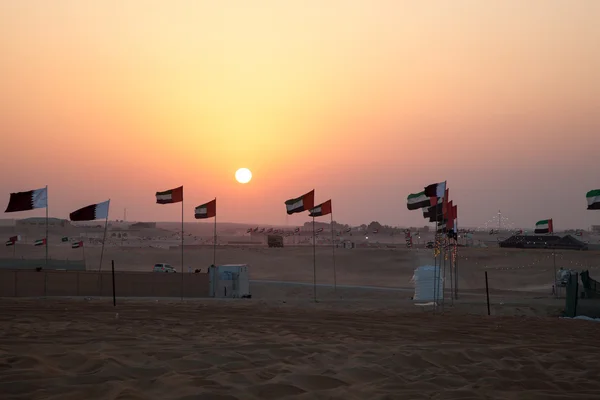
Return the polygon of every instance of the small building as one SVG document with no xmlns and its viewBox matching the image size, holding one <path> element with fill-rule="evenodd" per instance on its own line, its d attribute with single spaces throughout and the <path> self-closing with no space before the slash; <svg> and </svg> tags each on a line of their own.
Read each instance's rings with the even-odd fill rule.
<svg viewBox="0 0 600 400">
<path fill-rule="evenodd" d="M 31 218 L 20 219 L 15 222 L 17 227 L 23 226 L 21 227 L 30 226 L 46 226 L 46 217 L 33 217 Z M 69 221 L 65 219 L 53 218 L 48 218 L 48 225 L 55 227 L 63 227 L 71 225 Z"/>
<path fill-rule="evenodd" d="M 251 298 L 249 283 L 248 264 L 226 264 L 228 265 L 213 266 L 209 267 L 209 296 L 219 298 Z"/>
</svg>

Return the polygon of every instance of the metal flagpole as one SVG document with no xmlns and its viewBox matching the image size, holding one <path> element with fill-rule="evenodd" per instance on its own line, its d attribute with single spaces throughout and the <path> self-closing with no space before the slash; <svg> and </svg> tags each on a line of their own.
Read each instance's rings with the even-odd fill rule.
<svg viewBox="0 0 600 400">
<path fill-rule="evenodd" d="M 334 293 L 337 293 L 337 288 L 336 269 L 335 248 L 334 233 L 333 218 L 333 214 L 331 211 L 331 229 L 332 243 L 333 263 L 334 283 Z"/>
<path fill-rule="evenodd" d="M 214 222 L 214 226 L 213 245 L 213 265 L 216 266 L 216 253 L 217 233 L 217 224 L 216 209 L 215 211 Z M 216 197 L 215 199 L 215 209 L 216 207 Z"/>
<path fill-rule="evenodd" d="M 105 225 L 102 243 L 101 253 L 100 260 L 99 273 L 101 270 L 102 266 L 103 256 L 105 245 L 106 236 L 107 232 L 108 218 L 108 213 L 107 211 L 107 216 L 105 221 Z M 109 208 L 110 206 L 110 198 L 109 200 Z"/>
<path fill-rule="evenodd" d="M 183 186 L 182 186 L 181 217 L 182 215 L 181 228 L 181 301 L 183 301 L 183 290 L 184 280 L 183 276 L 184 272 L 184 209 L 183 190 Z"/>
<path fill-rule="evenodd" d="M 49 259 L 48 252 L 49 242 L 48 238 L 49 232 L 49 221 L 48 200 L 48 187 L 46 184 L 46 198 L 47 196 L 46 203 L 46 232 L 45 236 L 46 238 L 45 248 L 46 246 L 45 253 L 45 262 L 46 268 L 48 265 L 48 257 Z"/>
<path fill-rule="evenodd" d="M 313 284 L 314 300 L 316 303 L 316 246 L 315 225 L 315 217 L 313 216 L 312 226 L 313 230 Z"/>
<path fill-rule="evenodd" d="M 456 249 L 455 251 L 456 255 L 454 262 L 454 275 L 455 273 L 454 280 L 454 296 L 457 301 L 458 299 L 458 245 L 456 244 L 455 243 Z M 456 225 L 455 230 L 456 228 L 457 239 L 456 239 L 458 242 L 458 230 L 459 232 L 458 225 L 458 220 L 456 216 Z"/>
</svg>

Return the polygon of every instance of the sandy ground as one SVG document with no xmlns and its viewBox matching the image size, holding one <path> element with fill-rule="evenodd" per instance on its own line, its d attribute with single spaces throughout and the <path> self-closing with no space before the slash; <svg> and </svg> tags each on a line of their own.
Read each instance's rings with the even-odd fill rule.
<svg viewBox="0 0 600 400">
<path fill-rule="evenodd" d="M 313 300 L 313 255 L 311 247 L 287 247 L 279 250 L 262 247 L 224 246 L 217 248 L 217 263 L 250 263 L 252 300 L 119 299 L 116 310 L 108 299 L 0 299 L 0 398 L 14 399 L 330 399 L 478 399 L 483 398 L 518 399 L 600 398 L 600 345 L 597 340 L 598 323 L 558 319 L 565 302 L 551 295 L 555 264 L 552 251 L 487 248 L 461 248 L 459 255 L 459 301 L 446 300 L 437 311 L 412 304 L 414 268 L 433 263 L 432 250 L 381 247 L 336 250 L 337 291 L 334 287 L 332 247 L 317 247 L 317 304 Z M 110 246 L 106 248 L 104 269 L 114 259 L 118 269 L 150 271 L 155 262 L 167 262 L 180 269 L 181 250 Z M 600 251 L 561 251 L 556 254 L 556 268 L 589 269 L 593 278 L 600 274 Z M 212 247 L 185 248 L 185 267 L 206 269 L 213 261 Z M 51 258 L 80 259 L 83 252 L 66 244 L 49 246 Z M 86 246 L 87 269 L 98 269 L 100 247 Z M 19 245 L 19 257 L 42 258 L 45 249 Z M 491 316 L 487 316 L 484 273 L 489 276 Z M 10 258 L 13 249 L 3 248 L 0 258 Z"/>
<path fill-rule="evenodd" d="M 115 310 L 107 300 L 61 299 L 1 299 L 0 304 L 0 392 L 5 399 L 278 399 L 405 399 L 594 399 L 600 397 L 600 345 L 597 340 L 598 322 L 563 320 L 554 317 L 522 317 L 466 315 L 469 303 L 448 310 L 442 315 L 396 303 L 330 301 L 315 303 L 299 300 L 288 302 L 254 299 L 246 301 L 201 301 L 137 300 L 121 301 Z M 546 311 L 530 305 L 530 314 Z M 507 311 L 519 306 L 504 306 Z"/>
</svg>

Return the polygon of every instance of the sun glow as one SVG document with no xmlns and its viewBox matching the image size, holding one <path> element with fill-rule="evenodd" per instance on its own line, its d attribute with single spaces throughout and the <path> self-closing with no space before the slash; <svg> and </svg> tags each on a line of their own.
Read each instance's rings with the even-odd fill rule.
<svg viewBox="0 0 600 400">
<path fill-rule="evenodd" d="M 244 184 L 249 182 L 252 178 L 252 174 L 250 170 L 246 168 L 241 168 L 236 171 L 235 176 L 236 180 L 240 183 Z"/>
</svg>

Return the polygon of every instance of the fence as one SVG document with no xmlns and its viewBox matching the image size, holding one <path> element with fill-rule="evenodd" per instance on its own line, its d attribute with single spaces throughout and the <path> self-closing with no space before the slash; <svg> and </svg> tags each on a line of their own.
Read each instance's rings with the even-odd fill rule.
<svg viewBox="0 0 600 400">
<path fill-rule="evenodd" d="M 0 270 L 0 297 L 30 297 L 53 296 L 112 296 L 112 272 L 71 271 Z M 200 273 L 172 273 L 137 272 L 127 271 L 125 272 L 115 272 L 116 290 L 116 297 L 180 297 L 183 290 L 183 297 L 194 298 L 209 297 L 209 279 L 208 274 Z"/>
</svg>

